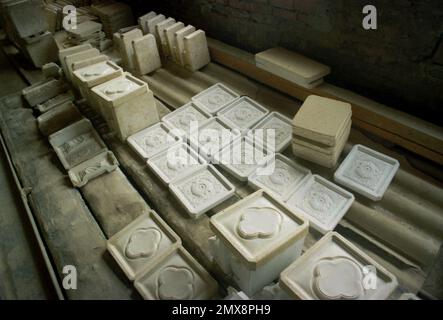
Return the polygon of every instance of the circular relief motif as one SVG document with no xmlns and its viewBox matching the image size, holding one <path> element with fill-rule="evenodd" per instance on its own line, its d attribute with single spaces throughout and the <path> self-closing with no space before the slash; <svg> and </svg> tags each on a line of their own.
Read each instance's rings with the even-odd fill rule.
<svg viewBox="0 0 443 320">
<path fill-rule="evenodd" d="M 319 190 L 311 190 L 308 195 L 308 202 L 311 207 L 312 208 L 317 211 L 324 212 L 325 212 L 331 208 L 333 204 L 333 201 L 329 195 Z"/>
<path fill-rule="evenodd" d="M 358 160 L 357 163 L 356 168 L 356 172 L 361 178 L 366 179 L 370 179 L 379 176 L 381 173 L 380 169 L 372 162 L 368 160 Z"/>
<path fill-rule="evenodd" d="M 198 121 L 198 120 L 195 114 L 189 112 L 181 115 L 178 121 L 181 125 L 185 125 L 187 126 L 192 121 Z"/>
<path fill-rule="evenodd" d="M 187 159 L 184 157 L 176 156 L 169 159 L 167 159 L 166 165 L 168 169 L 173 171 L 177 171 L 184 168 L 185 167 L 187 163 Z"/>
<path fill-rule="evenodd" d="M 156 252 L 159 246 L 162 236 L 162 235 L 157 229 L 153 228 L 141 228 L 136 230 L 135 230 L 129 238 L 124 250 L 125 256 L 129 259 L 137 259 L 150 257 L 152 255 Z"/>
<path fill-rule="evenodd" d="M 275 168 L 275 170 L 273 174 L 269 178 L 272 183 L 278 185 L 282 185 L 287 184 L 290 180 L 290 176 L 288 172 L 283 168 Z"/>
<path fill-rule="evenodd" d="M 203 130 L 199 137 L 199 142 L 203 144 L 214 142 L 218 141 L 219 135 L 217 130 L 207 129 L 209 130 Z"/>
<path fill-rule="evenodd" d="M 165 143 L 166 142 L 166 138 L 165 135 L 158 133 L 157 134 L 151 135 L 145 138 L 145 145 L 150 148 L 155 147 L 156 147 Z"/>
<path fill-rule="evenodd" d="M 250 109 L 246 107 L 239 107 L 234 113 L 235 119 L 236 119 L 240 121 L 245 121 L 249 120 L 252 116 L 252 113 Z"/>
<path fill-rule="evenodd" d="M 226 98 L 224 94 L 219 92 L 216 92 L 209 96 L 207 100 L 208 104 L 212 106 L 217 106 L 222 104 L 225 102 Z"/>
<path fill-rule="evenodd" d="M 272 237 L 279 232 L 281 224 L 282 219 L 280 213 L 273 208 L 267 207 L 250 207 L 245 209 L 245 213 L 241 215 L 237 228 L 238 232 L 241 237 L 245 239 L 268 238 Z"/>
<path fill-rule="evenodd" d="M 191 186 L 191 190 L 192 194 L 196 196 L 201 198 L 206 197 L 214 193 L 215 189 L 213 183 L 208 179 L 204 178 L 200 178 L 192 182 Z"/>
</svg>

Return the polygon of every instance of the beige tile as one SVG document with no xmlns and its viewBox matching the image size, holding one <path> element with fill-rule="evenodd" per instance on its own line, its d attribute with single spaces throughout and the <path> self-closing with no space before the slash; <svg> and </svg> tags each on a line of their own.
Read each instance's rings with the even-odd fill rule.
<svg viewBox="0 0 443 320">
<path fill-rule="evenodd" d="M 146 34 L 146 35 L 133 41 L 134 61 L 135 72 L 139 75 L 144 75 L 152 72 L 161 67 L 161 62 L 159 53 L 155 38 L 152 34 Z"/>
<path fill-rule="evenodd" d="M 206 65 L 210 62 L 210 57 L 206 37 L 204 30 L 198 30 L 193 33 L 184 37 L 184 53 L 185 67 L 191 71 L 194 72 L 200 69 Z"/>
<path fill-rule="evenodd" d="M 173 53 L 175 57 L 174 60 L 175 61 L 181 65 L 184 66 L 184 37 L 191 34 L 196 31 L 195 27 L 191 25 L 188 25 L 188 26 L 182 29 L 175 32 L 174 37 L 175 35 L 174 48 Z"/>
</svg>

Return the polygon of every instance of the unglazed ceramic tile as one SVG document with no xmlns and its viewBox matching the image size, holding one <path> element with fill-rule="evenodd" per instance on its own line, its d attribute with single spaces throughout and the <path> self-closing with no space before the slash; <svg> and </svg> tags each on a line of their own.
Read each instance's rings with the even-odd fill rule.
<svg viewBox="0 0 443 320">
<path fill-rule="evenodd" d="M 84 60 L 100 55 L 100 51 L 95 48 L 91 48 L 93 49 L 89 49 L 73 54 L 64 57 L 64 62 L 67 68 L 65 76 L 66 77 L 68 81 L 72 82 L 72 75 L 73 69 L 72 67 L 73 63 Z"/>
<path fill-rule="evenodd" d="M 125 66 L 130 70 L 134 70 L 135 63 L 134 62 L 134 49 L 132 43 L 135 40 L 143 36 L 143 32 L 139 29 L 137 28 L 129 31 L 125 33 L 120 34 L 120 51 L 124 65 Z"/>
<path fill-rule="evenodd" d="M 174 35 L 175 39 L 174 44 L 174 48 L 173 52 L 175 56 L 174 61 L 178 63 L 182 66 L 184 66 L 185 62 L 184 61 L 184 37 L 196 31 L 195 27 L 191 25 L 188 25 L 188 26 L 180 30 L 176 31 Z"/>
<path fill-rule="evenodd" d="M 258 123 L 248 132 L 248 136 L 253 139 L 262 142 L 270 151 L 273 150 L 276 152 L 282 152 L 290 143 L 292 139 L 292 128 L 290 119 L 277 112 L 272 112 Z M 270 129 L 275 131 L 269 131 Z"/>
<path fill-rule="evenodd" d="M 285 200 L 290 193 L 292 193 L 297 186 L 305 181 L 311 174 L 310 170 L 296 163 L 292 160 L 280 154 L 275 154 L 275 157 L 260 166 L 259 169 L 248 177 L 249 184 L 257 189 L 263 188 L 268 191 L 276 197 L 280 199 Z"/>
<path fill-rule="evenodd" d="M 310 300 L 322 299 L 327 300 L 386 300 L 398 285 L 396 278 L 389 272 L 353 244 L 337 233 L 331 232 L 326 235 L 286 269 L 281 273 L 280 285 L 290 296 L 297 299 Z"/>
<path fill-rule="evenodd" d="M 213 163 L 220 166 L 241 181 L 247 181 L 249 176 L 256 171 L 260 164 L 273 154 L 268 152 L 260 143 L 255 143 L 247 137 L 245 137 L 236 140 L 229 145 L 225 147 L 218 153 L 214 155 Z"/>
<path fill-rule="evenodd" d="M 309 224 L 302 215 L 291 210 L 281 202 L 265 191 L 260 190 L 211 217 L 210 221 L 211 227 L 217 236 L 225 243 L 230 250 L 234 250 L 244 263 L 251 269 L 256 269 L 261 265 L 270 260 L 284 250 L 289 244 L 293 243 L 306 236 Z"/>
<path fill-rule="evenodd" d="M 241 96 L 243 97 L 238 98 L 232 102 L 227 106 L 217 113 L 217 116 L 221 118 L 225 122 L 231 125 L 232 127 L 240 129 L 243 132 L 245 132 L 266 116 L 269 112 L 267 109 L 252 99 L 246 96 Z"/>
<path fill-rule="evenodd" d="M 65 57 L 73 54 L 88 50 L 88 49 L 92 49 L 92 45 L 88 43 L 84 43 L 86 44 L 83 44 L 68 48 L 59 50 L 58 57 L 59 55 L 59 60 L 65 75 L 68 73 L 67 65 L 65 63 Z"/>
<path fill-rule="evenodd" d="M 182 204 L 185 207 L 191 218 L 197 218 L 202 214 L 224 201 L 233 195 L 235 191 L 235 187 L 216 169 L 212 165 L 208 165 L 184 177 L 172 181 L 169 185 L 169 189 Z"/>
<path fill-rule="evenodd" d="M 114 171 L 118 166 L 119 164 L 113 153 L 111 151 L 107 151 L 99 154 L 90 159 L 87 160 L 72 168 L 68 171 L 68 175 L 72 183 L 76 187 L 82 187 L 88 183 L 91 180 L 100 176 L 100 175 Z"/>
<path fill-rule="evenodd" d="M 217 293 L 217 283 L 209 274 L 183 247 L 179 247 L 172 252 L 150 263 L 136 279 L 134 283 L 135 287 L 144 299 L 149 300 L 205 300 L 213 298 Z"/>
<path fill-rule="evenodd" d="M 153 11 L 151 11 L 146 14 L 142 16 L 139 17 L 138 20 L 137 19 L 139 25 L 143 32 L 143 34 L 148 34 L 149 32 L 148 26 L 147 23 L 149 20 L 157 16 L 157 14 Z"/>
<path fill-rule="evenodd" d="M 99 84 L 106 82 L 123 74 L 122 69 L 114 63 L 110 61 L 105 61 L 99 63 L 87 66 L 83 68 L 78 69 L 73 72 L 74 79 L 78 79 L 75 82 L 83 84 L 86 88 L 91 88 Z"/>
<path fill-rule="evenodd" d="M 158 40 L 158 44 L 161 48 L 161 53 L 166 57 L 170 56 L 169 55 L 169 54 L 166 37 L 164 31 L 167 27 L 171 26 L 176 23 L 175 19 L 171 18 L 168 18 L 158 23 L 155 27 L 157 38 L 159 41 Z"/>
<path fill-rule="evenodd" d="M 161 62 L 159 53 L 157 45 L 155 38 L 152 34 L 146 34 L 146 35 L 137 39 L 133 40 L 134 60 L 134 67 L 138 75 L 144 75 L 152 72 L 156 70 L 161 67 Z"/>
<path fill-rule="evenodd" d="M 324 144 L 328 146 L 335 146 L 337 143 L 341 134 L 345 131 L 345 127 L 348 125 L 352 115 L 351 104 L 336 100 L 313 95 L 307 97 L 303 104 L 295 116 L 292 122 L 294 134 L 316 142 Z"/>
<path fill-rule="evenodd" d="M 41 115 L 37 119 L 37 123 L 40 131 L 43 135 L 48 136 L 81 119 L 82 116 L 76 107 L 72 102 L 69 101 L 56 107 Z"/>
<path fill-rule="evenodd" d="M 333 230 L 346 213 L 354 201 L 354 196 L 349 192 L 329 181 L 317 175 L 313 175 L 297 188 L 289 197 L 286 201 L 287 205 L 303 212 L 306 217 L 317 230 L 323 233 L 326 233 Z"/>
<path fill-rule="evenodd" d="M 157 45 L 161 46 L 160 45 L 160 39 L 156 31 L 156 25 L 165 20 L 166 19 L 164 15 L 162 14 L 160 14 L 156 16 L 147 20 L 146 24 L 148 33 L 152 34 L 155 36 Z"/>
<path fill-rule="evenodd" d="M 147 159 L 167 149 L 180 142 L 181 142 L 181 138 L 173 133 L 169 127 L 164 123 L 161 122 L 152 126 L 142 130 L 131 136 L 127 140 L 130 145 L 138 155 L 144 159 Z"/>
<path fill-rule="evenodd" d="M 193 72 L 197 71 L 208 64 L 209 64 L 210 60 L 210 56 L 205 33 L 203 30 L 198 30 L 184 37 L 184 60 L 185 64 L 184 67 Z"/>
<path fill-rule="evenodd" d="M 202 155 L 206 160 L 211 161 L 213 156 L 217 153 L 224 147 L 228 145 L 232 142 L 241 137 L 241 132 L 237 129 L 231 127 L 220 119 L 216 117 L 199 126 L 198 130 L 191 131 L 189 139 L 190 145 Z"/>
<path fill-rule="evenodd" d="M 185 143 L 182 143 L 169 148 L 166 150 L 149 159 L 147 163 L 150 168 L 165 184 L 169 184 L 173 180 L 190 174 L 203 167 L 207 164 L 206 160 L 198 155 L 190 146 Z"/>
<path fill-rule="evenodd" d="M 175 37 L 175 32 L 180 30 L 184 28 L 184 24 L 181 22 L 177 22 L 164 29 L 164 35 L 166 40 L 168 56 L 172 58 L 173 61 L 175 57 L 174 47 Z"/>
<path fill-rule="evenodd" d="M 107 243 L 108 250 L 130 280 L 134 280 L 135 277 L 140 274 L 149 263 L 154 261 L 164 255 L 174 251 L 181 244 L 181 240 L 169 226 L 153 211 L 143 214 L 123 229 L 109 239 Z"/>
<path fill-rule="evenodd" d="M 354 145 L 351 151 L 334 174 L 335 181 L 367 197 L 372 200 L 377 201 L 381 200 L 385 192 L 389 186 L 399 167 L 399 162 L 395 159 L 361 145 Z"/>
<path fill-rule="evenodd" d="M 75 166 L 76 166 L 83 162 L 88 160 L 107 149 L 104 143 L 93 127 L 89 120 L 83 119 L 49 136 L 49 141 L 59 158 L 65 169 L 68 170 Z"/>
<path fill-rule="evenodd" d="M 41 113 L 45 113 L 54 108 L 62 105 L 69 104 L 73 102 L 75 98 L 71 91 L 70 91 L 63 93 L 56 96 L 46 101 L 41 104 L 37 104 L 36 106 L 37 110 Z"/>
<path fill-rule="evenodd" d="M 217 83 L 196 95 L 192 97 L 192 101 L 210 114 L 215 115 L 219 111 L 240 96 L 229 88 L 221 83 Z"/>
<path fill-rule="evenodd" d="M 173 128 L 181 131 L 176 133 L 188 138 L 192 129 L 191 124 L 193 121 L 197 128 L 212 118 L 210 114 L 205 111 L 192 102 L 186 104 L 172 112 L 166 115 L 162 119 L 162 121 L 168 124 L 172 128 Z"/>
</svg>

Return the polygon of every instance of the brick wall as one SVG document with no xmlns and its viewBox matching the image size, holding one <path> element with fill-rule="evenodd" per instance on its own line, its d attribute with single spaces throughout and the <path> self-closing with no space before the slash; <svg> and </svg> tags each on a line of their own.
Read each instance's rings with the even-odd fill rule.
<svg viewBox="0 0 443 320">
<path fill-rule="evenodd" d="M 443 108 L 443 68 L 436 57 L 443 34 L 443 0 L 378 0 L 372 1 L 348 0 L 164 0 L 147 4 L 142 1 L 132 1 L 135 11 L 141 14 L 145 10 L 152 9 L 203 29 L 210 36 L 253 53 L 275 46 L 281 46 L 294 50 L 331 66 L 332 72 L 327 81 L 347 88 L 369 97 L 432 121 L 442 123 L 436 113 Z M 368 32 L 362 28 L 362 8 L 367 4 L 375 5 L 378 10 L 378 30 Z"/>
</svg>

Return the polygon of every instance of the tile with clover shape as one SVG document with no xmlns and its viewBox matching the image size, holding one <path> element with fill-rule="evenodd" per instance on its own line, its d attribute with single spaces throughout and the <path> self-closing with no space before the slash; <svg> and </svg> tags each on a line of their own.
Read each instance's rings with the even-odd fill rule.
<svg viewBox="0 0 443 320">
<path fill-rule="evenodd" d="M 141 215 L 135 220 L 108 240 L 107 245 L 108 250 L 114 258 L 129 279 L 132 280 L 151 262 L 163 255 L 172 251 L 181 244 L 181 240 L 169 226 L 153 211 L 150 211 Z"/>
<path fill-rule="evenodd" d="M 214 255 L 216 261 L 226 273 L 233 273 L 237 284 L 247 295 L 251 296 L 276 279 L 283 269 L 300 255 L 309 224 L 302 214 L 290 209 L 283 203 L 275 199 L 267 191 L 259 190 L 210 218 L 210 225 L 216 236 L 216 242 Z"/>
<path fill-rule="evenodd" d="M 217 283 L 210 275 L 184 248 L 180 246 L 173 251 L 150 263 L 135 280 L 134 286 L 144 299 L 149 300 L 201 300 L 214 298 L 217 294 Z"/>
<path fill-rule="evenodd" d="M 387 270 L 341 235 L 335 232 L 331 232 L 326 235 L 281 273 L 280 285 L 284 291 L 294 299 L 313 300 L 382 300 L 387 299 L 397 287 L 398 283 L 396 277 Z"/>
</svg>

